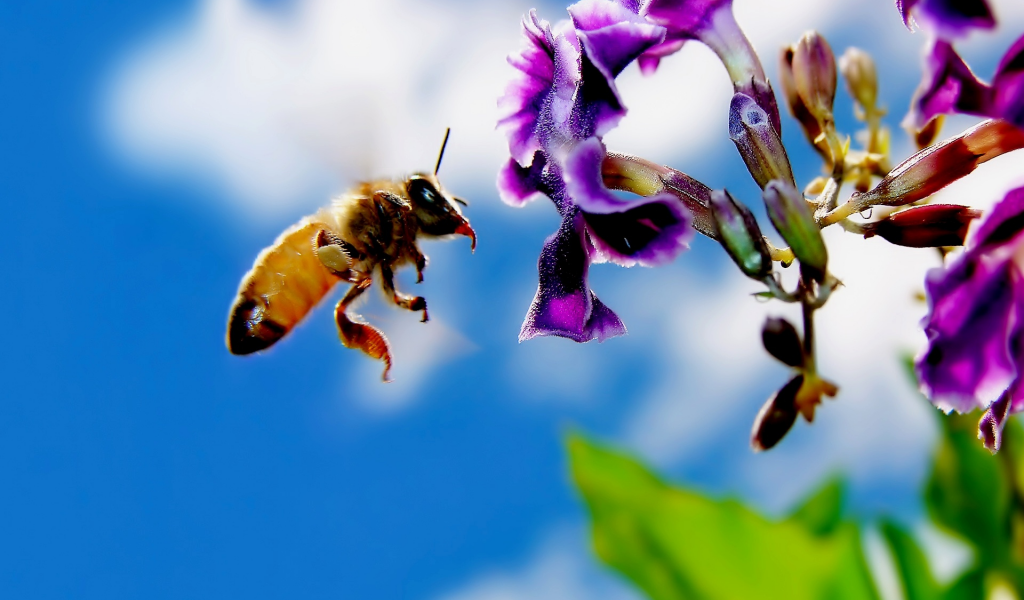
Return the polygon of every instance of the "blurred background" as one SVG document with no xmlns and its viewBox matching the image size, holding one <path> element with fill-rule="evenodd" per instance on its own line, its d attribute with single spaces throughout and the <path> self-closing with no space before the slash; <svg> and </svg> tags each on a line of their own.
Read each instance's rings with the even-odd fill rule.
<svg viewBox="0 0 1024 600">
<path fill-rule="evenodd" d="M 749 429 L 760 404 L 788 375 L 760 348 L 760 325 L 767 314 L 796 316 L 779 303 L 764 304 L 715 243 L 700 237 L 672 266 L 650 269 L 598 265 L 591 270 L 591 287 L 624 319 L 630 334 L 598 345 L 543 338 L 518 345 L 518 329 L 536 289 L 537 252 L 560 220 L 546 199 L 515 210 L 498 201 L 493 179 L 508 151 L 495 129 L 496 101 L 512 71 L 504 59 L 520 45 L 519 20 L 532 7 L 551 22 L 565 17 L 565 4 L 450 0 L 159 0 L 145 3 L 51 1 L 0 5 L 0 161 L 6 328 L 0 427 L 0 595 L 11 598 L 329 597 L 494 600 L 640 597 L 590 558 L 583 505 L 569 483 L 563 436 L 578 429 L 635 453 L 675 480 L 712 495 L 738 497 L 769 514 L 779 514 L 829 474 L 845 473 L 851 480 L 851 507 L 857 515 L 894 514 L 916 528 L 943 573 L 955 573 L 965 555 L 925 524 L 918 496 L 937 423 L 902 372 L 899 358 L 920 349 L 921 281 L 937 255 L 828 230 L 832 269 L 846 284 L 819 314 L 820 368 L 842 391 L 770 453 L 751 453 Z M 389 335 L 395 351 L 394 384 L 381 384 L 379 364 L 339 345 L 330 309 L 320 309 L 270 352 L 243 358 L 228 355 L 223 342 L 228 306 L 253 259 L 278 233 L 360 179 L 430 169 L 448 126 L 453 134 L 439 175 L 448 189 L 472 202 L 466 211 L 481 239 L 474 255 L 465 239 L 422 244 L 432 261 L 416 291 L 431 303 L 429 324 L 374 297 L 359 312 Z M 646 79 L 632 65 L 618 80 L 629 114 L 605 140 L 611 150 L 632 153 L 679 169 L 756 206 L 758 194 L 726 134 L 729 80 L 712 52 L 693 42 Z M 912 151 L 899 125 L 919 76 L 925 34 L 906 31 L 891 0 L 734 0 L 738 19 L 776 81 L 778 49 L 812 27 L 826 35 L 837 56 L 854 44 L 875 55 L 897 163 Z M 1009 154 L 941 193 L 942 200 L 985 207 L 1024 178 L 1024 157 Z M 1024 4 L 993 0 L 1001 28 L 958 45 L 979 76 L 990 77 L 1002 53 L 1024 28 Z M 784 138 L 802 184 L 820 168 L 795 122 L 785 115 Z M 858 129 L 848 97 L 840 93 L 836 112 L 842 132 Z M 955 117 L 944 130 L 951 136 L 975 120 Z"/>
</svg>

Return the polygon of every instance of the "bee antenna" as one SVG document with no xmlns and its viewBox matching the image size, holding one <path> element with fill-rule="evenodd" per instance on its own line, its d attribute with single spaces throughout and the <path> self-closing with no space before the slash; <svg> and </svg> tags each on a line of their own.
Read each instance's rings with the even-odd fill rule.
<svg viewBox="0 0 1024 600">
<path fill-rule="evenodd" d="M 434 175 L 436 176 L 438 172 L 445 150 L 448 140 L 450 133 L 450 126 L 446 130 L 446 131 L 436 164 L 434 171 Z"/>
</svg>

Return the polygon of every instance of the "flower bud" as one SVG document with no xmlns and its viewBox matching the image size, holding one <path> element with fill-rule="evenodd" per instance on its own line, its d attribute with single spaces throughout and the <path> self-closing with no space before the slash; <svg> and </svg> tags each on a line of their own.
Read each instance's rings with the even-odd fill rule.
<svg viewBox="0 0 1024 600">
<path fill-rule="evenodd" d="M 765 403 L 755 419 L 752 431 L 751 444 L 755 451 L 761 451 L 769 449 L 776 445 L 788 432 L 794 424 L 798 413 L 795 402 L 796 396 L 804 382 L 804 374 L 798 374 L 777 392 Z"/>
<path fill-rule="evenodd" d="M 921 150 L 890 171 L 872 190 L 854 198 L 859 206 L 885 205 L 902 206 L 921 200 L 975 170 L 979 165 L 1007 152 L 1024 147 L 1024 132 L 1011 124 L 1000 120 L 990 120 L 981 123 L 959 135 Z"/>
<path fill-rule="evenodd" d="M 764 189 L 763 196 L 769 217 L 776 229 L 789 245 L 804 270 L 816 281 L 824 281 L 827 264 L 827 249 L 807 202 L 791 183 L 772 181 Z"/>
<path fill-rule="evenodd" d="M 852 47 L 847 49 L 843 56 L 839 60 L 839 66 L 847 85 L 850 94 L 865 111 L 874 110 L 877 99 L 877 75 L 874 61 L 867 52 L 858 48 Z"/>
<path fill-rule="evenodd" d="M 738 93 L 733 96 L 730 108 L 729 130 L 731 138 L 737 147 L 752 176 L 762 189 L 771 180 L 781 180 L 791 183 L 795 182 L 791 167 L 785 149 L 777 132 L 769 120 L 769 116 L 752 97 L 742 93 Z"/>
<path fill-rule="evenodd" d="M 896 245 L 911 247 L 919 247 L 959 246 L 963 245 L 971 221 L 981 216 L 981 212 L 965 206 L 938 204 L 932 204 L 910 208 L 894 214 L 883 220 L 865 225 L 864 237 L 868 238 L 877 235 Z"/>
<path fill-rule="evenodd" d="M 788 106 L 792 115 L 800 124 L 808 140 L 825 160 L 831 162 L 831 151 L 826 140 L 821 136 L 822 128 L 818 121 L 811 113 L 801 98 L 797 90 L 792 70 L 792 63 L 796 46 L 784 47 L 781 53 L 779 73 L 782 87 Z"/>
<path fill-rule="evenodd" d="M 746 206 L 738 202 L 725 190 L 716 190 L 711 193 L 710 208 L 719 236 L 719 241 L 740 269 L 749 277 L 760 280 L 772 272 L 772 263 L 770 252 L 753 215 Z"/>
<path fill-rule="evenodd" d="M 792 72 L 796 90 L 809 111 L 821 123 L 831 120 L 837 81 L 837 72 L 834 56 L 830 47 L 823 37 L 813 31 L 808 31 L 802 37 L 795 47 L 792 63 Z"/>
<path fill-rule="evenodd" d="M 765 348 L 772 356 L 789 366 L 796 368 L 803 367 L 805 358 L 800 337 L 795 328 L 790 322 L 782 318 L 770 317 L 766 319 L 762 332 L 762 341 Z"/>
</svg>

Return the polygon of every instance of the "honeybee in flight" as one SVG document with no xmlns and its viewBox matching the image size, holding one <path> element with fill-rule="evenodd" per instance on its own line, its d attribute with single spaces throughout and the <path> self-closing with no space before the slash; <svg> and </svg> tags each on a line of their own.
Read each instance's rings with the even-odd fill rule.
<svg viewBox="0 0 1024 600">
<path fill-rule="evenodd" d="M 230 353 L 244 355 L 266 349 L 286 334 L 339 282 L 347 282 L 353 285 L 335 307 L 335 318 L 342 343 L 384 362 L 383 380 L 387 382 L 392 361 L 389 344 L 383 332 L 371 325 L 353 320 L 346 312 L 352 303 L 371 286 L 375 272 L 387 296 L 398 306 L 413 311 L 422 311 L 422 322 L 429 320 L 424 297 L 402 294 L 395 287 L 393 270 L 408 263 L 415 266 L 419 283 L 428 260 L 416 244 L 418 236 L 437 237 L 455 234 L 468 236 L 475 251 L 476 234 L 459 208 L 465 201 L 446 193 L 437 176 L 450 130 L 446 133 L 433 174 L 416 173 L 402 180 L 383 179 L 361 183 L 313 215 L 304 218 L 281 234 L 272 245 L 261 252 L 242 281 L 229 315 L 226 342 Z"/>
</svg>

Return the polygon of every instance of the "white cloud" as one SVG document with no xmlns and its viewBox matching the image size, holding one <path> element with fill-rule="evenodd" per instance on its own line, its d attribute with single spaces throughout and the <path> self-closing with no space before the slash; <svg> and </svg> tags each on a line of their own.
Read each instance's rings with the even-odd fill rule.
<svg viewBox="0 0 1024 600">
<path fill-rule="evenodd" d="M 476 576 L 465 585 L 451 593 L 443 595 L 437 600 L 638 600 L 642 597 L 597 564 L 591 553 L 583 544 L 588 534 L 579 527 L 562 527 L 554 532 L 532 555 L 526 565 L 514 570 L 496 570 Z"/>
<path fill-rule="evenodd" d="M 269 9 L 245 0 L 205 0 L 197 12 L 132 52 L 114 73 L 109 89 L 105 123 L 114 143 L 132 161 L 159 172 L 188 173 L 213 182 L 249 216 L 291 211 L 296 204 L 325 203 L 326 194 L 357 178 L 388 176 L 432 168 L 445 126 L 452 126 L 453 136 L 442 174 L 449 186 L 494 179 L 504 146 L 494 129 L 496 100 L 509 73 L 503 57 L 517 46 L 520 8 L 512 3 L 456 6 L 447 3 L 386 0 L 371 3 L 300 0 L 284 9 Z"/>
</svg>

